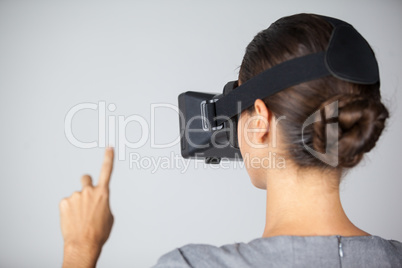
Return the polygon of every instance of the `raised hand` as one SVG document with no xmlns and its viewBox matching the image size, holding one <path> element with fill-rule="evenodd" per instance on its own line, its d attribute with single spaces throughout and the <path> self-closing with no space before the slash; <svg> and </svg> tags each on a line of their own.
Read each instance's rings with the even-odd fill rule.
<svg viewBox="0 0 402 268">
<path fill-rule="evenodd" d="M 112 147 L 108 147 L 105 151 L 104 161 L 102 165 L 99 181 L 97 186 L 93 186 L 92 179 L 89 175 L 85 175 L 81 178 L 82 188 L 82 192 L 75 192 L 69 197 L 63 199 L 60 203 L 60 210 L 61 228 L 64 240 L 64 255 L 63 268 L 74 267 L 94 267 L 99 256 L 103 245 L 109 237 L 113 224 L 114 219 L 110 209 L 109 200 L 109 184 L 113 167 L 114 152 Z"/>
</svg>

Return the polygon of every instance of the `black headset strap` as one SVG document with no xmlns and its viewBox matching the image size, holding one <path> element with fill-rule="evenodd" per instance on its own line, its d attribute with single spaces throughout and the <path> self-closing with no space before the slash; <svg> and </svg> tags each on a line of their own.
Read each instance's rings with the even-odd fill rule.
<svg viewBox="0 0 402 268">
<path fill-rule="evenodd" d="M 276 93 L 286 88 L 302 83 L 330 75 L 330 71 L 327 69 L 325 61 L 325 52 L 320 52 L 292 59 L 279 64 L 263 72 L 249 80 L 240 86 L 234 89 L 226 95 L 215 102 L 215 114 L 223 119 L 217 120 L 218 125 L 226 121 L 223 117 L 230 118 L 238 114 L 243 110 L 253 105 L 256 99 L 263 99 Z"/>
</svg>

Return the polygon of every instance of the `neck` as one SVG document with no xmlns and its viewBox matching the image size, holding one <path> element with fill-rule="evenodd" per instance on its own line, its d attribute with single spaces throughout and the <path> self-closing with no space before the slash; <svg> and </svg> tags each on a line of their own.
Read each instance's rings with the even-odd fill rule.
<svg viewBox="0 0 402 268">
<path fill-rule="evenodd" d="M 332 235 L 353 236 L 370 235 L 355 226 L 348 218 L 345 213 L 341 204 L 339 190 L 340 173 L 324 173 L 320 171 L 311 170 L 305 171 L 290 168 L 283 170 L 270 170 L 266 182 L 267 195 L 266 210 L 266 224 L 263 237 L 268 237 L 282 235 L 307 236 L 327 236 Z"/>
</svg>

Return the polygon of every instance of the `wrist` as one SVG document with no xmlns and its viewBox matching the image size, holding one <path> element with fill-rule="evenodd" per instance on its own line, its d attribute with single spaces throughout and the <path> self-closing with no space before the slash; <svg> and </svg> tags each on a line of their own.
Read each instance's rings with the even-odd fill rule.
<svg viewBox="0 0 402 268">
<path fill-rule="evenodd" d="M 92 243 L 74 242 L 65 242 L 64 249 L 63 268 L 77 267 L 78 268 L 91 268 L 96 266 L 96 263 L 101 251 L 101 246 L 97 244 Z"/>
</svg>

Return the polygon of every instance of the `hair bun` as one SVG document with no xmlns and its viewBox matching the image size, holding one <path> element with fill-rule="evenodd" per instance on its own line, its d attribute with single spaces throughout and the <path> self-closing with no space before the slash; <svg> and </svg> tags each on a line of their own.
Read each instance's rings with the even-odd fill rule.
<svg viewBox="0 0 402 268">
<path fill-rule="evenodd" d="M 338 149 L 338 166 L 350 168 L 355 166 L 360 162 L 363 157 L 364 153 L 368 152 L 374 147 L 382 132 L 385 126 L 385 121 L 389 115 L 388 111 L 384 105 L 376 98 L 372 98 L 362 97 L 358 95 L 342 95 L 324 102 L 321 107 L 325 107 L 338 98 L 338 120 L 339 124 Z M 314 127 L 315 134 L 314 141 L 314 146 L 317 150 L 324 151 L 325 145 L 325 121 L 319 121 Z"/>
</svg>

